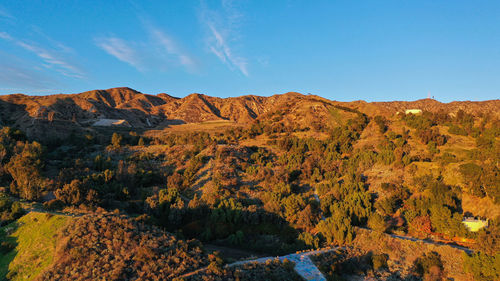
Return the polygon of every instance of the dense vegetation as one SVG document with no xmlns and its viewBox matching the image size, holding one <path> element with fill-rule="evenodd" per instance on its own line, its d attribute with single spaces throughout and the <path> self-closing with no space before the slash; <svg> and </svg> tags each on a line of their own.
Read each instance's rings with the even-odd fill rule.
<svg viewBox="0 0 500 281">
<path fill-rule="evenodd" d="M 41 276 L 42 280 L 82 278 L 135 279 L 173 278 L 208 264 L 210 260 L 198 242 L 181 240 L 196 239 L 206 243 L 273 255 L 329 245 L 350 245 L 355 238 L 355 227 L 371 229 L 375 231 L 455 243 L 478 250 L 476 254 L 468 256 L 464 270 L 478 280 L 489 280 L 499 274 L 485 271 L 486 266 L 498 264 L 499 242 L 498 212 L 500 203 L 500 170 L 498 164 L 500 152 L 500 121 L 484 115 L 472 115 L 460 110 L 454 114 L 424 112 L 418 115 L 369 116 L 355 109 L 337 106 L 331 108 L 332 115 L 343 112 L 351 117 L 337 125 L 313 122 L 308 126 L 283 121 L 284 112 L 275 112 L 246 126 L 237 126 L 211 132 L 164 132 L 160 134 L 140 134 L 131 130 L 123 130 L 108 134 L 96 131 L 55 142 L 28 138 L 18 130 L 7 127 L 0 130 L 0 181 L 4 193 L 10 197 L 0 198 L 1 223 L 5 224 L 18 218 L 22 213 L 18 200 L 41 202 L 46 210 L 59 211 L 69 208 L 87 213 L 103 207 L 109 211 L 117 209 L 136 220 L 116 215 L 87 215 L 62 232 L 54 265 Z M 238 276 L 244 280 L 275 274 L 292 274 L 285 266 L 272 263 L 261 269 L 259 264 L 237 269 L 215 269 L 191 276 L 188 280 L 213 280 Z M 354 275 L 387 268 L 383 254 L 359 258 L 332 258 L 324 271 L 335 279 L 340 268 L 355 267 Z M 436 257 L 429 253 L 415 264 L 416 276 L 445 278 Z M 489 219 L 489 227 L 476 233 L 468 231 L 462 222 L 463 218 L 473 215 Z M 465 204 L 466 200 L 487 203 L 487 210 Z M 353 264 L 366 264 L 366 268 L 350 266 Z"/>
<path fill-rule="evenodd" d="M 61 232 L 60 242 L 57 246 L 55 264 L 41 275 L 37 280 L 94 280 L 98 279 L 115 280 L 167 280 L 186 272 L 191 271 L 206 264 L 199 242 L 178 240 L 171 235 L 157 228 L 121 216 L 110 214 L 100 214 L 92 216 L 85 216 L 79 219 Z"/>
</svg>

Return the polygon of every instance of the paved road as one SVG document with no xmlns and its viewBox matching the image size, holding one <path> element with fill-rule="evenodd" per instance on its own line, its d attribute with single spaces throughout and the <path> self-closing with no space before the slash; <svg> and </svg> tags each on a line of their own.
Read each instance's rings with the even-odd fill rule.
<svg viewBox="0 0 500 281">
<path fill-rule="evenodd" d="M 287 260 L 291 261 L 295 263 L 295 271 L 306 280 L 311 281 L 326 281 L 325 277 L 312 261 L 309 256 L 313 255 L 320 254 L 329 252 L 334 251 L 339 248 L 326 248 L 328 249 L 313 250 L 296 254 L 291 254 L 283 256 L 277 257 L 267 257 L 251 260 L 243 261 L 239 261 L 228 265 L 229 267 L 241 265 L 248 263 L 265 263 L 270 260 L 278 259 L 281 261 Z"/>
</svg>

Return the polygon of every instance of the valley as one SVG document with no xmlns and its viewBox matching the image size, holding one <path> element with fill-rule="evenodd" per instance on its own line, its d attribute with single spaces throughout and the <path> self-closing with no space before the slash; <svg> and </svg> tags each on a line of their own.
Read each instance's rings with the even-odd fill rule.
<svg viewBox="0 0 500 281">
<path fill-rule="evenodd" d="M 94 280 L 98 278 L 109 280 L 439 280 L 495 280 L 498 276 L 500 221 L 500 127 L 499 100 L 441 103 L 432 99 L 409 102 L 339 102 L 312 95 L 289 93 L 267 97 L 245 96 L 224 99 L 197 94 L 176 98 L 166 94 L 149 95 L 129 88 L 115 88 L 81 93 L 44 96 L 0 95 L 0 202 L 1 222 L 0 280 Z M 30 267 L 19 266 L 30 262 Z"/>
</svg>

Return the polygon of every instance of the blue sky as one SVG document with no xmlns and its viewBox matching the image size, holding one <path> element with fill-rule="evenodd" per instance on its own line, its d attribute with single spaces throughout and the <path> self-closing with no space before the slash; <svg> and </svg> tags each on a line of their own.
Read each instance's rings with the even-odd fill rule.
<svg viewBox="0 0 500 281">
<path fill-rule="evenodd" d="M 165 92 L 174 96 L 182 97 L 194 92 L 223 97 L 253 94 L 266 96 L 291 91 L 315 94 L 334 100 L 347 101 L 363 99 L 368 101 L 413 100 L 427 97 L 428 91 L 439 101 L 500 99 L 500 1 L 422 1 L 368 1 L 256 1 L 243 0 L 165 1 L 73 1 L 9 0 L 0 2 L 0 94 L 20 93 L 33 94 L 76 93 L 88 90 L 125 86 L 150 94 Z"/>
</svg>

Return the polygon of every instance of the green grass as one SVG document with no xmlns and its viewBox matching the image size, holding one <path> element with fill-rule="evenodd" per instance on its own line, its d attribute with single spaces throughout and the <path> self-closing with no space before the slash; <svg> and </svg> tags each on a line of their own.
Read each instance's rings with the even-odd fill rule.
<svg viewBox="0 0 500 281">
<path fill-rule="evenodd" d="M 331 107 L 328 109 L 331 117 L 330 120 L 331 126 L 334 127 L 338 126 L 342 124 L 342 118 L 340 112 L 340 110 L 334 107 Z"/>
<path fill-rule="evenodd" d="M 4 255 L 0 254 L 0 280 L 32 280 L 53 262 L 56 243 L 56 236 L 58 232 L 71 218 L 58 215 L 54 215 L 32 212 L 19 219 L 19 220 L 4 227 L 0 228 L 0 240 L 14 243 L 17 247 L 10 252 Z"/>
</svg>

